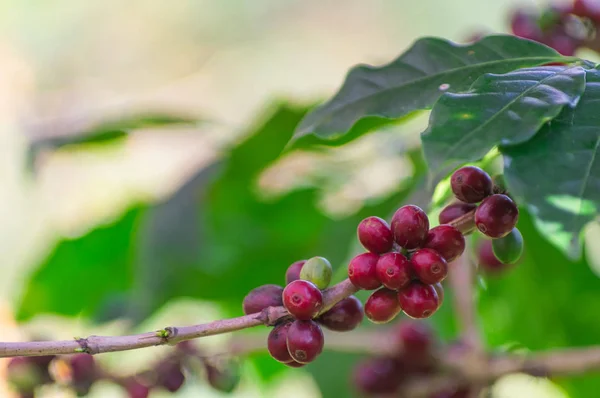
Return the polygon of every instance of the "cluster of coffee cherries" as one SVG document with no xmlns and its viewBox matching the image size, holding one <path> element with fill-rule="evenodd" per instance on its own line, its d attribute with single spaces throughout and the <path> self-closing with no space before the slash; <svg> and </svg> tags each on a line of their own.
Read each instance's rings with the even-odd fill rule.
<svg viewBox="0 0 600 398">
<path fill-rule="evenodd" d="M 443 372 L 435 358 L 435 352 L 437 348 L 437 339 L 431 328 L 424 321 L 404 319 L 390 327 L 383 336 L 390 348 L 389 354 L 369 357 L 357 363 L 351 376 L 351 381 L 359 393 L 363 396 L 402 396 L 403 390 L 409 382 L 418 380 L 423 383 L 425 379 Z M 467 398 L 471 392 L 468 385 L 458 385 L 452 388 L 434 392 L 426 398 Z M 448 345 L 447 349 L 452 350 L 464 349 L 464 345 L 457 343 Z"/>
<path fill-rule="evenodd" d="M 328 260 L 322 257 L 314 257 L 308 260 L 297 261 L 289 266 L 286 272 L 286 288 L 273 284 L 261 286 L 251 291 L 245 298 L 243 302 L 243 309 L 245 314 L 258 313 L 269 307 L 284 306 L 292 316 L 280 320 L 268 335 L 267 346 L 269 353 L 274 359 L 291 367 L 300 367 L 314 360 L 322 351 L 324 344 L 324 337 L 321 326 L 340 332 L 353 330 L 360 324 L 364 317 L 362 304 L 356 297 L 351 296 L 340 301 L 331 308 L 324 312 L 323 291 L 330 284 L 332 273 L 332 267 Z"/>
<path fill-rule="evenodd" d="M 375 290 L 365 303 L 365 313 L 368 319 L 375 323 L 386 323 L 392 320 L 401 312 L 412 318 L 427 318 L 437 311 L 443 300 L 444 291 L 441 283 L 448 275 L 448 264 L 461 255 L 465 248 L 465 239 L 460 230 L 450 224 L 443 224 L 430 229 L 428 217 L 422 209 L 414 205 L 407 205 L 398 209 L 393 216 L 390 225 L 383 219 L 376 217 L 368 217 L 358 225 L 358 239 L 368 252 L 357 255 L 349 262 L 348 273 L 350 281 L 356 286 L 365 290 Z"/>
<path fill-rule="evenodd" d="M 127 376 L 111 373 L 99 365 L 93 356 L 85 353 L 60 356 L 16 357 L 11 359 L 7 367 L 7 380 L 20 398 L 32 398 L 36 396 L 36 391 L 46 385 L 57 384 L 64 388 L 74 391 L 77 396 L 86 396 L 94 384 L 100 381 L 108 381 L 122 386 L 129 398 L 147 398 L 152 390 L 161 390 L 173 393 L 180 390 L 186 379 L 184 368 L 193 369 L 193 374 L 199 374 L 203 373 L 209 385 L 220 391 L 231 392 L 239 382 L 239 374 L 234 363 L 218 363 L 200 355 L 196 347 L 188 342 L 178 343 L 176 349 L 170 355 L 154 364 L 150 369 L 135 375 Z"/>
<path fill-rule="evenodd" d="M 492 178 L 483 170 L 474 166 L 466 166 L 455 171 L 451 178 L 451 188 L 457 200 L 444 208 L 439 216 L 440 223 L 451 223 L 466 217 L 469 222 L 472 218 L 466 215 L 474 214 L 475 227 L 488 239 L 483 240 L 478 247 L 478 263 L 484 271 L 495 272 L 504 269 L 506 265 L 515 264 L 522 256 L 524 245 L 522 234 L 515 226 L 518 220 L 518 208 L 507 192 L 502 174 Z"/>
<path fill-rule="evenodd" d="M 553 48 L 564 55 L 570 56 L 574 54 L 578 48 L 586 47 L 596 51 L 600 51 L 600 40 L 596 33 L 600 25 L 600 8 L 598 0 L 574 0 L 574 2 L 557 5 L 552 5 L 540 12 L 528 10 L 518 10 L 511 16 L 511 30 L 517 36 L 540 42 Z"/>
</svg>

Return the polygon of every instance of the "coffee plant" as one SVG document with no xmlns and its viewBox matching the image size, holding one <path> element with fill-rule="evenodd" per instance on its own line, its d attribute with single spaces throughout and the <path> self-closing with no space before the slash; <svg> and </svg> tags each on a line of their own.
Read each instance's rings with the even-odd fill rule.
<svg viewBox="0 0 600 398">
<path fill-rule="evenodd" d="M 434 37 L 419 38 L 402 55 L 384 66 L 359 65 L 350 70 L 341 88 L 331 99 L 308 112 L 283 106 L 260 130 L 232 152 L 214 185 L 203 189 L 203 204 L 212 235 L 201 229 L 171 229 L 169 235 L 192 244 L 176 246 L 180 263 L 203 264 L 201 256 L 215 261 L 213 268 L 196 269 L 179 283 L 186 295 L 202 288 L 204 297 L 227 297 L 245 315 L 191 326 L 163 328 L 152 332 L 121 336 L 93 336 L 62 341 L 0 342 L 0 357 L 12 357 L 7 369 L 8 379 L 21 397 L 33 397 L 40 386 L 55 383 L 67 386 L 83 397 L 99 379 L 116 383 L 132 398 L 146 398 L 153 390 L 179 391 L 190 374 L 202 374 L 208 384 L 219 391 L 234 392 L 241 377 L 236 357 L 251 353 L 256 347 L 232 350 L 221 357 L 206 355 L 189 340 L 256 327 L 270 327 L 258 349 L 269 354 L 275 366 L 315 369 L 329 350 L 364 354 L 361 360 L 343 368 L 342 361 L 324 362 L 361 397 L 478 397 L 505 375 L 520 373 L 558 379 L 600 370 L 600 347 L 595 345 L 599 330 L 593 311 L 600 285 L 582 262 L 583 228 L 597 219 L 600 203 L 600 111 L 600 66 L 574 55 L 579 48 L 599 50 L 600 5 L 593 0 L 576 0 L 571 4 L 535 12 L 519 9 L 512 17 L 513 35 L 487 35 L 465 45 Z M 410 203 L 408 191 L 381 203 L 367 205 L 354 216 L 336 221 L 326 219 L 313 206 L 315 192 L 297 192 L 269 203 L 256 198 L 244 183 L 253 181 L 282 154 L 344 145 L 373 130 L 397 127 L 423 111 L 430 111 L 427 128 L 420 134 L 422 149 L 409 153 L 415 168 L 414 187 L 424 182 L 434 199 Z M 138 209 L 124 218 L 112 233 L 130 231 L 144 213 L 141 241 L 151 254 L 142 260 L 163 265 L 151 285 L 166 284 L 163 292 L 143 292 L 135 316 L 147 315 L 171 296 L 177 268 L 167 261 L 159 244 L 165 233 L 153 225 L 175 216 L 182 224 L 191 213 L 177 213 L 188 205 L 207 176 L 200 173 L 170 201 L 153 209 Z M 34 278 L 40 291 L 26 291 L 19 312 L 23 320 L 40 310 L 34 300 L 43 300 L 42 311 L 73 315 L 82 310 L 75 301 L 52 296 L 40 287 L 51 277 L 51 268 L 65 265 L 78 246 L 99 247 L 109 239 L 101 229 L 87 243 L 64 241 Z M 98 365 L 92 355 L 155 346 L 176 345 L 171 354 L 137 375 L 116 375 Z M 566 316 L 580 302 L 587 315 L 562 331 L 543 330 L 553 347 L 542 346 L 538 332 L 546 317 Z M 107 306 L 74 284 L 72 293 L 91 305 L 84 310 L 111 319 L 128 314 L 124 305 Z M 351 239 L 364 249 L 338 267 L 344 256 L 338 242 Z M 515 351 L 501 346 L 502 332 L 520 340 L 533 351 Z M 590 337 L 570 348 L 568 343 L 573 328 L 590 328 Z M 494 318 L 502 310 L 499 299 L 512 300 L 514 320 Z M 457 333 L 440 330 L 437 318 L 455 317 Z M 100 252 L 98 264 L 112 263 L 119 268 L 126 260 Z M 582 281 L 583 291 L 569 293 L 565 280 Z M 564 383 L 573 396 L 586 396 L 574 381 Z M 32 145 L 32 160 L 42 145 L 60 147 L 73 141 Z M 76 139 L 85 142 L 102 137 L 107 128 Z M 254 270 L 263 266 L 268 277 L 258 283 Z M 114 267 L 99 272 L 98 280 L 110 280 Z M 547 261 L 535 270 L 531 255 Z M 201 250 L 194 248 L 200 236 L 207 236 Z M 109 287 L 106 296 L 123 291 L 122 287 Z M 274 242 L 269 247 L 258 243 L 257 237 Z M 361 329 L 364 317 L 376 326 Z M 598 385 L 596 375 L 588 385 Z M 476 292 L 482 284 L 486 295 Z"/>
</svg>

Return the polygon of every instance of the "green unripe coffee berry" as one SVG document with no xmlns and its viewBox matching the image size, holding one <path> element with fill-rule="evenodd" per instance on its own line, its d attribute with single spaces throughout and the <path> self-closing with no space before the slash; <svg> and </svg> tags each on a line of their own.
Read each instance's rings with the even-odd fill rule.
<svg viewBox="0 0 600 398">
<path fill-rule="evenodd" d="M 516 227 L 511 232 L 503 238 L 495 239 L 492 242 L 492 246 L 493 252 L 499 261 L 505 264 L 514 264 L 519 260 L 523 252 L 524 244 L 522 235 Z"/>
<path fill-rule="evenodd" d="M 332 276 L 332 267 L 329 261 L 322 257 L 313 257 L 306 261 L 301 270 L 300 275 L 300 279 L 309 281 L 316 285 L 320 290 L 327 288 L 330 283 Z"/>
</svg>

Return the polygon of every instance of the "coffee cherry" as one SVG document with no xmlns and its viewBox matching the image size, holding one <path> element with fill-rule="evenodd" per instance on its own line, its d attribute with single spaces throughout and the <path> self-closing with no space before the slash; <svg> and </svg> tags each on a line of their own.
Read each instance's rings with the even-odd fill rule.
<svg viewBox="0 0 600 398">
<path fill-rule="evenodd" d="M 390 394 L 395 392 L 403 379 L 399 375 L 399 368 L 398 363 L 395 359 L 387 357 L 377 357 L 368 359 L 358 363 L 355 368 L 352 376 L 352 380 L 355 387 L 360 393 L 368 396 L 380 394 Z"/>
<path fill-rule="evenodd" d="M 502 264 L 514 264 L 519 260 L 523 252 L 524 246 L 523 238 L 520 232 L 516 227 L 504 237 L 492 240 L 492 248 L 495 256 Z"/>
<path fill-rule="evenodd" d="M 573 4 L 572 11 L 573 14 L 582 17 L 586 17 L 590 19 L 596 23 L 600 23 L 600 7 L 596 0 L 575 0 Z"/>
<path fill-rule="evenodd" d="M 313 361 L 322 351 L 324 344 L 324 336 L 322 331 L 318 324 L 311 320 L 301 321 L 298 320 L 293 322 L 288 331 L 287 340 L 287 345 L 289 353 L 293 360 L 300 363 L 308 363 Z"/>
<path fill-rule="evenodd" d="M 425 212 L 417 206 L 413 205 L 406 205 L 397 210 L 393 216 L 391 224 L 391 228 L 393 233 L 394 239 L 403 249 L 411 250 L 422 246 L 426 240 L 429 227 L 429 221 Z"/>
<path fill-rule="evenodd" d="M 185 376 L 181 368 L 181 364 L 175 361 L 168 360 L 158 365 L 157 369 L 158 379 L 157 377 L 156 385 L 163 388 L 172 393 L 178 391 L 183 385 L 185 381 Z"/>
<path fill-rule="evenodd" d="M 247 294 L 243 301 L 243 310 L 246 315 L 257 313 L 270 306 L 279 306 L 283 305 L 282 298 L 283 288 L 280 286 L 272 284 L 268 284 L 266 285 L 260 286 L 254 289 Z"/>
<path fill-rule="evenodd" d="M 438 219 L 440 224 L 447 224 L 477 208 L 477 204 L 458 202 L 457 203 L 453 203 L 445 207 L 440 214 Z"/>
<path fill-rule="evenodd" d="M 391 229 L 386 221 L 378 217 L 372 216 L 362 220 L 358 226 L 357 232 L 358 238 L 360 242 L 366 250 L 377 254 L 381 254 L 391 250 L 394 242 Z"/>
<path fill-rule="evenodd" d="M 480 204 L 475 213 L 475 224 L 480 231 L 491 238 L 500 238 L 506 236 L 515 226 L 518 220 L 518 210 L 516 205 L 508 196 L 501 194 L 495 194 L 487 198 Z"/>
<path fill-rule="evenodd" d="M 14 357 L 9 360 L 6 370 L 6 378 L 9 384 L 10 384 L 18 391 L 23 394 L 31 392 L 32 393 L 41 384 L 42 378 L 39 370 L 33 362 L 32 362 L 30 357 Z"/>
<path fill-rule="evenodd" d="M 398 292 L 398 298 L 401 307 L 405 314 L 410 317 L 415 319 L 422 318 L 426 318 L 432 315 L 439 307 L 440 301 L 434 286 L 430 285 L 427 285 L 417 281 L 414 281 L 405 288 Z"/>
<path fill-rule="evenodd" d="M 455 227 L 448 225 L 440 225 L 429 230 L 427 239 L 424 247 L 432 249 L 441 255 L 448 263 L 451 262 L 457 258 L 464 252 L 465 246 L 465 239 L 461 232 Z"/>
<path fill-rule="evenodd" d="M 392 253 L 387 253 L 381 256 L 378 261 L 376 267 L 376 274 L 379 281 L 386 287 L 393 290 L 397 290 L 408 285 L 411 280 L 411 268 L 409 260 L 403 254 L 394 252 Z"/>
<path fill-rule="evenodd" d="M 439 301 L 439 305 L 440 307 L 443 303 L 444 299 L 444 289 L 442 284 L 441 283 L 437 283 L 432 285 L 435 289 L 438 296 Z"/>
<path fill-rule="evenodd" d="M 365 313 L 368 319 L 374 323 L 387 323 L 394 319 L 402 310 L 399 303 L 397 292 L 385 288 L 381 288 L 370 295 L 365 304 Z"/>
<path fill-rule="evenodd" d="M 284 322 L 274 327 L 271 331 L 268 336 L 267 343 L 267 347 L 270 354 L 273 358 L 279 362 L 285 363 L 294 361 L 290 355 L 287 346 L 287 337 L 289 329 L 292 323 L 290 322 Z"/>
<path fill-rule="evenodd" d="M 285 279 L 286 277 L 286 285 L 296 280 L 300 279 L 300 273 L 302 268 L 306 261 L 307 260 L 301 260 L 293 263 L 289 266 L 286 272 Z"/>
<path fill-rule="evenodd" d="M 217 365 L 204 361 L 204 362 L 208 384 L 215 390 L 226 393 L 231 393 L 238 385 L 241 378 L 240 369 L 236 362 L 230 361 Z"/>
<path fill-rule="evenodd" d="M 364 315 L 362 303 L 354 296 L 350 296 L 335 304 L 331 309 L 320 316 L 317 320 L 320 324 L 331 330 L 341 332 L 353 330 L 362 322 Z"/>
<path fill-rule="evenodd" d="M 329 261 L 322 257 L 314 257 L 306 261 L 301 270 L 300 275 L 300 279 L 309 281 L 315 284 L 319 289 L 323 289 L 327 288 L 331 280 L 332 274 L 332 267 Z"/>
<path fill-rule="evenodd" d="M 70 357 L 69 365 L 70 363 L 72 381 L 71 385 L 78 395 L 82 396 L 86 395 L 97 378 L 97 371 L 94 357 L 88 354 L 77 354 Z"/>
<path fill-rule="evenodd" d="M 374 290 L 381 286 L 381 283 L 377 277 L 376 270 L 376 266 L 379 259 L 379 256 L 373 253 L 364 253 L 359 255 L 358 255 L 351 260 L 348 267 L 348 275 L 350 280 L 356 287 L 367 290 Z"/>
<path fill-rule="evenodd" d="M 536 20 L 536 16 L 531 14 L 531 13 L 520 10 L 516 11 L 511 18 L 511 29 L 514 35 L 532 40 L 539 41 L 543 39 L 543 33 L 538 25 Z"/>
<path fill-rule="evenodd" d="M 492 194 L 492 182 L 491 178 L 486 172 L 479 168 L 474 166 L 465 166 L 455 171 L 451 178 L 451 188 L 456 198 L 462 202 L 471 203 L 475 203 L 479 202 L 488 196 Z"/>
<path fill-rule="evenodd" d="M 295 362 L 297 361 L 293 361 L 291 362 L 285 363 L 286 366 L 294 368 L 298 368 L 302 367 L 306 365 L 305 363 Z"/>
<path fill-rule="evenodd" d="M 147 398 L 150 392 L 150 388 L 132 377 L 126 380 L 123 384 L 123 386 L 127 392 L 127 396 L 130 398 Z"/>
<path fill-rule="evenodd" d="M 426 284 L 434 284 L 440 282 L 446 278 L 448 271 L 448 266 L 445 260 L 437 251 L 427 248 L 416 250 L 410 261 L 412 270 L 420 281 Z"/>
<path fill-rule="evenodd" d="M 285 287 L 283 291 L 283 304 L 288 311 L 297 319 L 304 320 L 309 320 L 316 316 L 321 309 L 323 304 L 323 297 L 321 291 L 311 282 L 303 280 L 296 280 Z"/>
<path fill-rule="evenodd" d="M 479 246 L 477 250 L 477 254 L 478 264 L 483 271 L 490 273 L 497 273 L 507 268 L 507 265 L 502 263 L 497 258 L 493 252 L 493 244 L 491 240 L 484 240 Z"/>
<path fill-rule="evenodd" d="M 432 330 L 426 323 L 419 321 L 407 321 L 400 322 L 395 332 L 395 335 L 402 347 L 402 352 L 407 359 L 412 360 L 419 360 L 428 355 L 434 343 L 434 335 Z"/>
</svg>

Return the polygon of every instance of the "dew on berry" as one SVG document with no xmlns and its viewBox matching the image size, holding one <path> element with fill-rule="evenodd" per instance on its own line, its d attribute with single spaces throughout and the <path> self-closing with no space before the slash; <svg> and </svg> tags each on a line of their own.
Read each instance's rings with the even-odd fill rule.
<svg viewBox="0 0 600 398">
<path fill-rule="evenodd" d="M 398 298 L 397 292 L 386 288 L 382 288 L 372 293 L 365 303 L 365 314 L 369 320 L 375 323 L 387 323 L 394 319 L 402 310 Z"/>
<path fill-rule="evenodd" d="M 357 231 L 358 239 L 365 249 L 373 253 L 380 254 L 387 252 L 391 250 L 394 242 L 391 229 L 386 221 L 378 217 L 371 216 L 361 221 L 358 226 Z"/>
<path fill-rule="evenodd" d="M 457 258 L 464 252 L 465 246 L 465 240 L 463 234 L 455 227 L 448 225 L 440 225 L 429 230 L 428 236 L 424 247 L 432 249 L 441 255 L 448 263 L 451 262 Z"/>
<path fill-rule="evenodd" d="M 429 317 L 439 309 L 440 301 L 434 286 L 424 284 L 418 281 L 413 281 L 410 285 L 398 292 L 398 299 L 403 312 L 408 316 L 416 319 Z"/>
<path fill-rule="evenodd" d="M 466 166 L 457 170 L 452 174 L 451 181 L 451 188 L 456 198 L 461 201 L 468 203 L 475 203 L 479 202 L 488 196 L 492 194 L 492 181 L 490 176 L 483 170 L 474 166 Z"/>
<path fill-rule="evenodd" d="M 274 327 L 271 331 L 268 336 L 267 343 L 267 347 L 268 351 L 273 358 L 278 361 L 283 363 L 292 362 L 293 360 L 289 353 L 287 346 L 287 337 L 291 322 L 284 322 Z"/>
<path fill-rule="evenodd" d="M 341 332 L 353 330 L 363 321 L 364 313 L 362 303 L 353 295 L 338 302 L 329 310 L 317 318 L 317 322 L 331 330 Z"/>
<path fill-rule="evenodd" d="M 332 267 L 330 263 L 326 258 L 320 257 L 313 257 L 306 261 L 302 267 L 300 274 L 300 279 L 309 281 L 315 284 L 320 289 L 324 289 L 328 287 L 332 276 Z"/>
<path fill-rule="evenodd" d="M 377 277 L 376 270 L 376 266 L 379 259 L 379 255 L 372 253 L 365 253 L 355 256 L 350 262 L 348 268 L 348 275 L 351 282 L 357 287 L 366 290 L 374 290 L 381 286 L 381 283 Z"/>
<path fill-rule="evenodd" d="M 306 260 L 301 260 L 293 263 L 289 266 L 286 272 L 285 277 L 286 281 L 286 285 L 296 280 L 300 279 L 300 273 L 303 266 L 305 264 Z"/>
<path fill-rule="evenodd" d="M 282 298 L 283 288 L 280 286 L 272 284 L 268 284 L 266 285 L 260 286 L 250 291 L 243 300 L 243 310 L 246 315 L 260 312 L 264 309 L 271 306 L 279 306 L 283 305 Z"/>
<path fill-rule="evenodd" d="M 411 268 L 409 260 L 402 253 L 386 253 L 379 258 L 376 267 L 376 275 L 380 282 L 386 287 L 390 289 L 397 290 L 406 286 L 411 280 Z"/>
<path fill-rule="evenodd" d="M 523 254 L 524 244 L 523 238 L 520 232 L 517 228 L 513 228 L 513 230 L 503 237 L 492 241 L 492 245 L 493 253 L 500 262 L 504 264 L 513 264 L 517 262 Z"/>
<path fill-rule="evenodd" d="M 288 331 L 287 338 L 287 345 L 289 353 L 293 360 L 300 363 L 308 363 L 313 361 L 322 351 L 324 344 L 324 336 L 322 330 L 316 322 L 309 320 L 301 321 L 300 319 L 293 322 Z"/>
<path fill-rule="evenodd" d="M 448 265 L 444 258 L 435 250 L 428 248 L 424 248 L 416 251 L 412 256 L 410 261 L 412 270 L 418 279 L 425 284 L 434 284 L 440 282 L 446 278 L 448 271 Z"/>
<path fill-rule="evenodd" d="M 407 250 L 411 250 L 422 246 L 426 240 L 429 227 L 429 221 L 425 212 L 417 206 L 413 205 L 407 205 L 398 209 L 392 217 L 391 227 L 394 239 L 398 245 Z"/>
<path fill-rule="evenodd" d="M 476 209 L 477 205 L 476 204 L 460 202 L 457 202 L 447 205 L 441 212 L 438 219 L 440 224 L 446 224 L 450 223 L 456 219 Z"/>
<path fill-rule="evenodd" d="M 293 317 L 302 320 L 307 320 L 311 319 L 317 315 L 321 309 L 323 304 L 323 297 L 321 291 L 311 282 L 303 280 L 296 280 L 285 287 L 282 294 L 283 300 L 283 304 Z"/>
<path fill-rule="evenodd" d="M 495 194 L 486 198 L 478 207 L 475 213 L 475 223 L 477 228 L 484 234 L 492 238 L 500 238 L 505 236 L 510 233 L 515 226 L 518 220 L 518 210 L 516 205 L 508 196 L 501 194 Z"/>
</svg>

